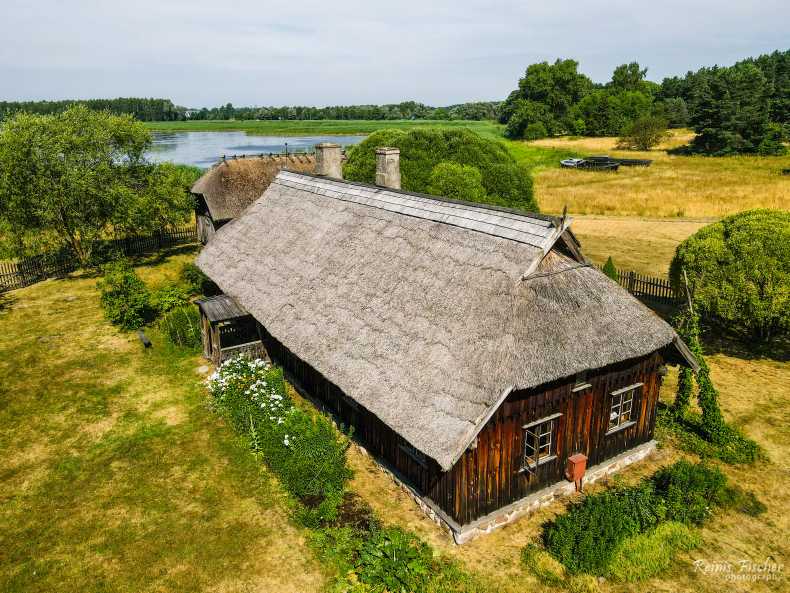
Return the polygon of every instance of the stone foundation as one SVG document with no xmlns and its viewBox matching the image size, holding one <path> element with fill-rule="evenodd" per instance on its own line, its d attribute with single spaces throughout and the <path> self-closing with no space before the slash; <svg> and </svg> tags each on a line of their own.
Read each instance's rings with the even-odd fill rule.
<svg viewBox="0 0 790 593">
<path fill-rule="evenodd" d="M 528 515 L 562 497 L 574 494 L 576 490 L 573 482 L 561 481 L 535 492 L 520 500 L 499 509 L 466 525 L 461 526 L 440 509 L 430 500 L 424 497 L 402 480 L 400 476 L 390 468 L 379 464 L 406 493 L 410 495 L 425 514 L 452 536 L 456 544 L 461 544 L 508 524 L 523 516 Z M 634 463 L 640 461 L 655 451 L 657 443 L 654 439 L 605 461 L 586 470 L 583 481 L 583 485 L 588 485 L 617 472 Z"/>
</svg>

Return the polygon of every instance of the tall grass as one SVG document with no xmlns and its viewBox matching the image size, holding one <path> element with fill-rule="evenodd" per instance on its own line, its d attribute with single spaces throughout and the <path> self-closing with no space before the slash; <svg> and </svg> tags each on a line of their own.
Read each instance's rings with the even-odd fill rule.
<svg viewBox="0 0 790 593">
<path fill-rule="evenodd" d="M 381 129 L 409 129 L 418 127 L 469 128 L 483 135 L 501 137 L 503 126 L 490 121 L 444 120 L 290 120 L 286 121 L 270 120 L 243 120 L 239 121 L 213 120 L 200 121 L 160 122 L 147 122 L 145 126 L 154 131 L 244 131 L 250 134 L 294 136 L 299 135 L 345 135 L 368 134 Z"/>
</svg>

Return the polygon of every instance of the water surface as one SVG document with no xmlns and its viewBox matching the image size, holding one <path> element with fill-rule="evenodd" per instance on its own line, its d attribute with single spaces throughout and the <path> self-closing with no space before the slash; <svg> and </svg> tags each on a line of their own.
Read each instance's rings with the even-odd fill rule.
<svg viewBox="0 0 790 593">
<path fill-rule="evenodd" d="M 150 160 L 157 162 L 170 162 L 207 168 L 224 156 L 277 153 L 284 152 L 286 148 L 290 152 L 301 152 L 312 149 L 315 144 L 322 142 L 333 142 L 345 146 L 360 143 L 366 136 L 267 136 L 249 135 L 243 131 L 221 132 L 153 132 L 153 148 L 147 155 Z"/>
</svg>

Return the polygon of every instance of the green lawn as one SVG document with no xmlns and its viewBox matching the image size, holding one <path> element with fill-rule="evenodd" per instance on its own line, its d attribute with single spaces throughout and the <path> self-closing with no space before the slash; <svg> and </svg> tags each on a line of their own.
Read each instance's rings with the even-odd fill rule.
<svg viewBox="0 0 790 593">
<path fill-rule="evenodd" d="M 156 330 L 149 331 L 154 346 L 145 351 L 135 334 L 120 333 L 102 318 L 94 278 L 49 281 L 0 297 L 0 475 L 0 592 L 19 592 L 260 591 L 320 591 L 326 575 L 305 544 L 305 532 L 288 520 L 287 503 L 280 487 L 226 425 L 207 407 L 200 369 L 205 363 L 197 354 L 171 349 Z M 193 253 L 176 253 L 139 269 L 142 277 L 153 284 L 174 273 Z"/>
</svg>

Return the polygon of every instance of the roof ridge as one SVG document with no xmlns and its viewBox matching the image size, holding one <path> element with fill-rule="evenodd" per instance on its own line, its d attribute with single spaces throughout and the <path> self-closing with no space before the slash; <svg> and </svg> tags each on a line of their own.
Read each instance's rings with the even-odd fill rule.
<svg viewBox="0 0 790 593">
<path fill-rule="evenodd" d="M 292 170 L 285 166 L 279 173 L 286 173 L 328 182 L 361 187 L 380 191 L 384 191 L 409 196 L 476 209 L 489 210 L 501 213 L 511 214 L 519 217 L 540 220 L 558 226 L 560 221 L 560 217 L 513 208 L 463 200 L 400 189 L 379 186 L 374 184 L 343 179 L 337 179 L 311 173 Z"/>
<path fill-rule="evenodd" d="M 394 190 L 366 184 L 361 184 L 290 171 L 281 171 L 273 182 L 279 185 L 327 197 L 461 228 L 526 244 L 538 248 L 545 253 L 551 248 L 569 221 L 557 222 L 520 213 L 480 207 L 476 204 L 443 199 L 423 194 Z"/>
</svg>

